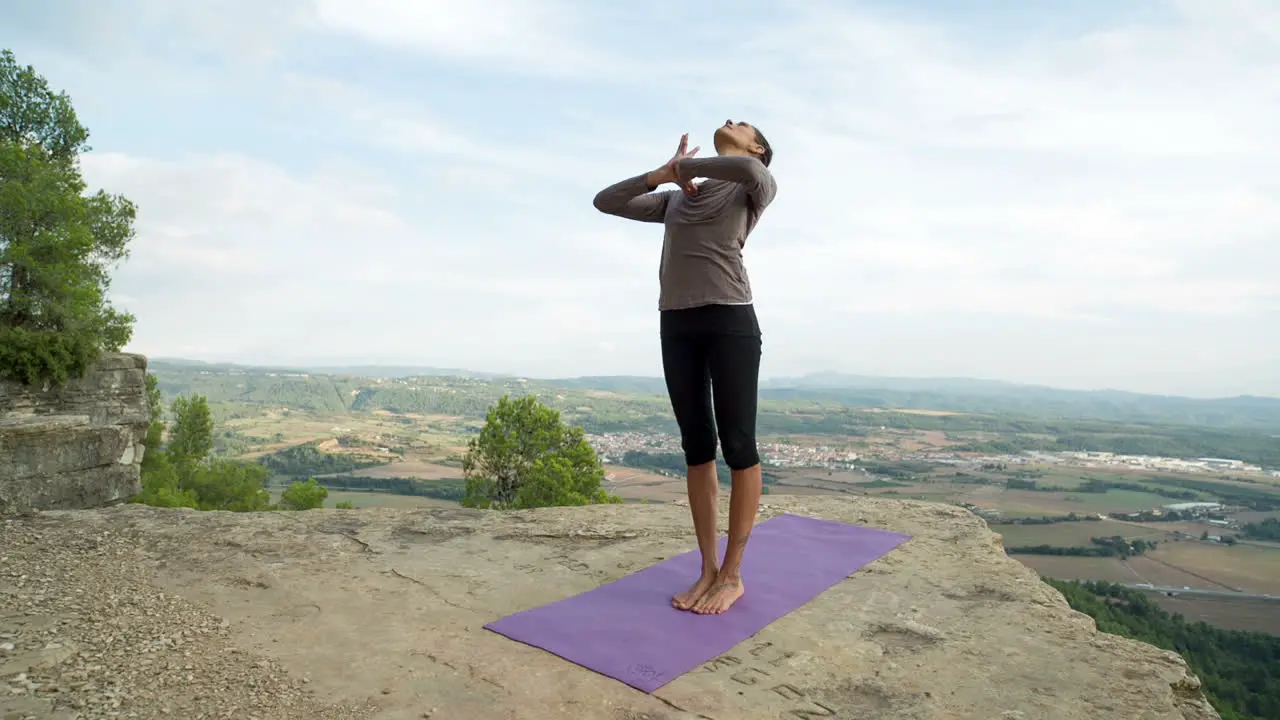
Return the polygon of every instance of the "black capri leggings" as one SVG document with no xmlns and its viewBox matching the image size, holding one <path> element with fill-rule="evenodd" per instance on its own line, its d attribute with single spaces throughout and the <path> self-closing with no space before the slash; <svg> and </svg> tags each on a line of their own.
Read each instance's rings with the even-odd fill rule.
<svg viewBox="0 0 1280 720">
<path fill-rule="evenodd" d="M 712 462 L 716 458 L 717 431 L 726 464 L 733 470 L 746 469 L 759 463 L 756 435 L 758 377 L 762 346 L 760 328 L 752 305 L 710 305 L 687 309 L 663 311 L 659 317 L 664 375 L 673 411 L 679 426 L 686 463 L 691 466 Z"/>
</svg>

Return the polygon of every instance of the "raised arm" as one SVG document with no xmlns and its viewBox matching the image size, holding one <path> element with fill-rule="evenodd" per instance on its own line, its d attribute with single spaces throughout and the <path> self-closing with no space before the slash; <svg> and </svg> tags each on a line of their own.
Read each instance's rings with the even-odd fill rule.
<svg viewBox="0 0 1280 720">
<path fill-rule="evenodd" d="M 593 204 L 601 212 L 643 222 L 664 223 L 667 206 L 677 191 L 652 192 L 663 183 L 676 183 L 684 186 L 684 191 L 693 192 L 692 183 L 679 183 L 676 174 L 676 163 L 697 153 L 699 147 L 687 152 L 687 133 L 682 136 L 673 157 L 656 170 L 621 181 L 604 189 L 597 194 Z"/>
<path fill-rule="evenodd" d="M 647 173 L 621 181 L 603 189 L 595 196 L 593 204 L 596 209 L 604 213 L 642 222 L 663 223 L 669 200 L 676 191 L 652 192 L 662 181 L 655 182 L 654 173 Z"/>
<path fill-rule="evenodd" d="M 775 198 L 777 190 L 776 183 L 769 169 L 758 158 L 740 155 L 723 155 L 705 158 L 687 158 L 679 160 L 677 164 L 678 179 L 691 180 L 696 177 L 701 177 L 737 183 L 745 187 L 752 202 L 761 211 Z"/>
</svg>

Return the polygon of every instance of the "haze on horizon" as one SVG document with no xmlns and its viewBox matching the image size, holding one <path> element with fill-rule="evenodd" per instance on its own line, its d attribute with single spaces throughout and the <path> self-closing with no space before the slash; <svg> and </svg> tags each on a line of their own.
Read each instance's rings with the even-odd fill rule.
<svg viewBox="0 0 1280 720">
<path fill-rule="evenodd" d="M 1052 7 L 1014 2 L 813 2 L 617 5 L 579 0 L 293 0 L 172 3 L 164 0 L 15 0 L 5 5 L 6 46 L 71 96 L 92 137 L 83 166 L 89 185 L 123 193 L 140 206 L 132 257 L 114 276 L 115 301 L 138 316 L 132 352 L 251 364 L 437 366 L 547 377 L 660 374 L 656 303 L 661 228 L 604 217 L 590 206 L 598 188 L 664 162 L 683 131 L 710 153 L 710 131 L 728 117 L 758 124 L 775 148 L 779 194 L 744 251 L 764 332 L 764 378 L 830 370 L 865 375 L 993 378 L 1067 388 L 1108 388 L 1195 396 L 1280 395 L 1280 93 L 1280 5 L 1264 0 L 1084 0 Z"/>
</svg>

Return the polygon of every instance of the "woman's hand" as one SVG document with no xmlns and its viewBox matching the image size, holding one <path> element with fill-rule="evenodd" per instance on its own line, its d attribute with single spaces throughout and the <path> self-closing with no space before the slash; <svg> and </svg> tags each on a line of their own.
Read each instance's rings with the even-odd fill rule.
<svg viewBox="0 0 1280 720">
<path fill-rule="evenodd" d="M 681 160 L 693 157 L 701 147 L 695 147 L 691 150 L 687 150 L 688 133 L 681 136 L 676 152 L 670 160 L 657 170 L 650 174 L 650 179 L 659 181 L 655 185 L 668 182 L 680 185 L 686 195 L 696 194 L 697 188 L 692 181 L 692 178 L 686 179 L 681 179 L 678 172 L 678 164 Z"/>
</svg>

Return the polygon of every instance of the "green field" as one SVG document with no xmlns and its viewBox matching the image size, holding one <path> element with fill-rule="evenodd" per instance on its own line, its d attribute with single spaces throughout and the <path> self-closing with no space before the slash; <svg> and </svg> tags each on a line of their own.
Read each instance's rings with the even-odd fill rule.
<svg viewBox="0 0 1280 720">
<path fill-rule="evenodd" d="M 1068 522 L 1042 525 L 992 525 L 991 530 L 1003 536 L 1005 547 L 1048 545 L 1063 547 L 1081 547 L 1090 546 L 1090 537 L 1106 537 L 1119 536 L 1127 538 L 1159 539 L 1165 536 L 1165 532 L 1111 521 L 1084 521 L 1082 522 Z"/>
<path fill-rule="evenodd" d="M 1063 502 L 1078 507 L 1077 512 L 1131 512 L 1156 508 L 1174 501 L 1156 494 L 1126 490 L 1110 490 L 1105 493 L 1069 493 L 1063 496 Z"/>
</svg>

